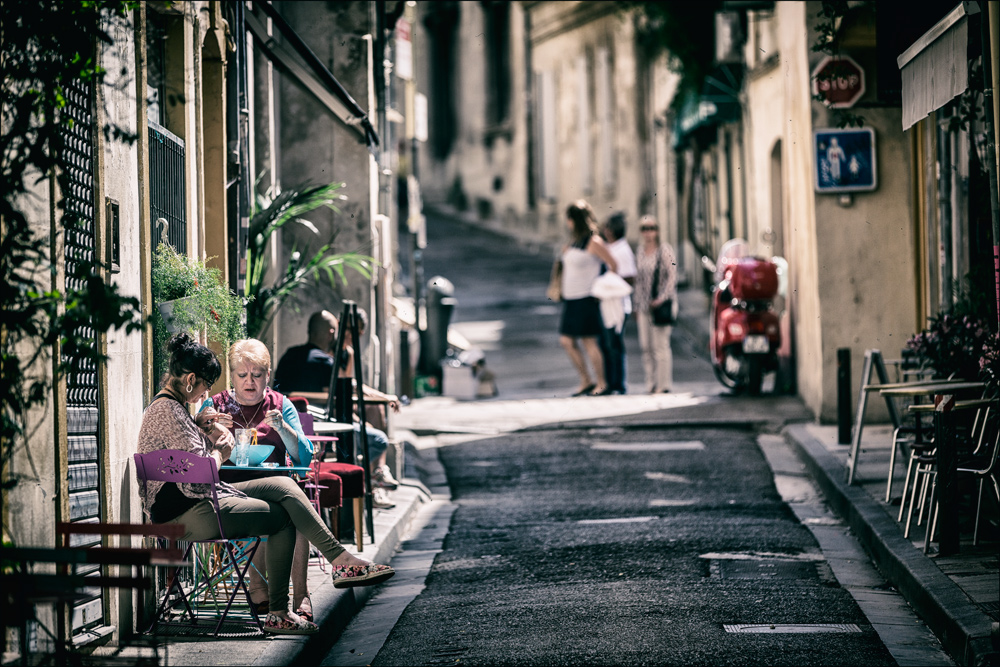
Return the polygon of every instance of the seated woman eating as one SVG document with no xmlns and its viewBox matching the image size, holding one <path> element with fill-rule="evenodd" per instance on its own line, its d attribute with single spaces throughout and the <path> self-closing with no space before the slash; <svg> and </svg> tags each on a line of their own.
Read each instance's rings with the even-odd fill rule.
<svg viewBox="0 0 1000 667">
<path fill-rule="evenodd" d="M 298 485 L 287 476 L 274 476 L 233 483 L 219 483 L 218 493 L 222 524 L 229 538 L 268 536 L 267 556 L 269 608 L 263 630 L 275 634 L 312 634 L 318 630 L 316 625 L 289 611 L 288 588 L 296 531 L 301 531 L 332 565 L 332 577 L 336 587 L 377 585 L 394 575 L 392 567 L 362 560 L 347 552 L 325 526 Z M 138 439 L 138 451 L 143 454 L 164 449 L 178 449 L 213 458 L 217 466 L 230 457 L 234 441 L 228 430 L 218 422 L 219 416 L 214 409 L 201 411 L 196 421 L 189 414 L 187 404 L 200 402 L 222 371 L 214 352 L 191 339 L 187 333 L 179 333 L 168 342 L 169 366 L 162 388 L 144 413 Z M 142 497 L 144 509 L 152 522 L 184 524 L 186 531 L 184 540 L 220 538 L 211 500 L 211 489 L 206 486 L 178 483 L 148 482 Z"/>
<path fill-rule="evenodd" d="M 270 354 L 266 346 L 257 339 L 244 339 L 231 344 L 228 356 L 233 388 L 208 398 L 202 405 L 199 418 L 211 419 L 213 409 L 217 413 L 216 422 L 230 429 L 256 429 L 257 443 L 275 447 L 266 460 L 283 465 L 308 466 L 312 460 L 314 448 L 303 432 L 296 409 L 288 398 L 268 387 L 271 370 Z M 310 621 L 314 618 L 307 585 L 308 560 L 310 555 L 309 542 L 303 532 L 297 532 L 291 572 L 293 595 L 293 607 L 298 615 Z M 267 576 L 267 543 L 261 543 L 254 557 L 249 576 L 249 591 L 254 607 L 261 613 L 269 609 L 267 586 L 263 577 Z M 220 470 L 220 480 L 233 483 L 269 476 L 286 476 L 285 472 L 269 472 L 264 469 L 239 470 Z"/>
</svg>

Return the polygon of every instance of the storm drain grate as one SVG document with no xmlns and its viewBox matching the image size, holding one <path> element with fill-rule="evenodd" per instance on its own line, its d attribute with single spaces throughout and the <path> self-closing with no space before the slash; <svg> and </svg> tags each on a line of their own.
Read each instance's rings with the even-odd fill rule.
<svg viewBox="0 0 1000 667">
<path fill-rule="evenodd" d="M 775 634 L 804 633 L 861 633 L 860 628 L 854 624 L 724 624 L 723 627 L 727 633 L 771 633 Z"/>
<path fill-rule="evenodd" d="M 759 560 L 742 560 L 712 559 L 710 566 L 710 571 L 712 576 L 725 579 L 814 579 L 817 575 L 817 563 L 805 561 Z"/>
</svg>

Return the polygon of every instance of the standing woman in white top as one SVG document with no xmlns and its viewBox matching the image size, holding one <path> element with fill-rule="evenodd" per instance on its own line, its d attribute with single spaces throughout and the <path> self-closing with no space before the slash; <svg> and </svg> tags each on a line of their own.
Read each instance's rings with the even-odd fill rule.
<svg viewBox="0 0 1000 667">
<path fill-rule="evenodd" d="M 567 225 L 572 241 L 564 247 L 561 257 L 562 267 L 561 289 L 563 302 L 563 310 L 559 328 L 560 342 L 580 376 L 580 385 L 573 396 L 607 394 L 607 387 L 602 356 L 598 341 L 604 330 L 598 298 L 591 296 L 592 283 L 601 274 L 602 264 L 612 271 L 616 270 L 616 263 L 597 231 L 596 219 L 589 204 L 582 199 L 567 207 Z M 591 369 L 595 377 L 591 381 Z"/>
</svg>

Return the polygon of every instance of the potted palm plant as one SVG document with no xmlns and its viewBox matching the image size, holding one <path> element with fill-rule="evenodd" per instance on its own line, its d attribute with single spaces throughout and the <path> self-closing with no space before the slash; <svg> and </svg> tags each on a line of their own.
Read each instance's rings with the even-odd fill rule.
<svg viewBox="0 0 1000 667">
<path fill-rule="evenodd" d="M 248 239 L 246 289 L 247 303 L 247 330 L 251 336 L 259 338 L 271 323 L 276 313 L 294 294 L 300 287 L 310 281 L 320 282 L 325 276 L 332 288 L 347 283 L 346 270 L 351 269 L 367 279 L 371 276 L 373 258 L 355 253 L 334 253 L 334 239 L 322 244 L 315 250 L 293 248 L 288 264 L 272 282 L 266 278 L 270 265 L 268 246 L 273 235 L 288 224 L 294 223 L 319 236 L 317 227 L 302 216 L 324 207 L 339 213 L 336 202 L 346 199 L 339 191 L 344 183 L 332 183 L 320 186 L 306 186 L 273 191 L 257 196 L 251 215 Z"/>
</svg>

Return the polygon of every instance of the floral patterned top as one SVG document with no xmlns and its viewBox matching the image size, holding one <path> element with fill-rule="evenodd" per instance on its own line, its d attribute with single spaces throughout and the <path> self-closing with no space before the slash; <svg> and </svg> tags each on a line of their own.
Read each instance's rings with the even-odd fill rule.
<svg viewBox="0 0 1000 667">
<path fill-rule="evenodd" d="M 174 449 L 193 452 L 201 456 L 210 456 L 212 445 L 208 438 L 191 417 L 186 407 L 175 398 L 160 396 L 153 401 L 144 413 L 138 439 L 138 453 L 145 454 L 164 449 Z M 147 517 L 151 519 L 151 509 L 166 482 L 150 481 L 144 487 L 140 482 L 140 493 L 144 511 Z M 195 500 L 211 498 L 211 486 L 204 484 L 189 484 L 179 483 L 175 485 L 182 496 Z M 243 493 L 225 483 L 221 483 L 217 489 L 219 497 L 228 496 L 247 497 Z"/>
<path fill-rule="evenodd" d="M 638 272 L 636 277 L 635 288 L 632 296 L 635 313 L 648 313 L 650 307 L 653 278 L 659 258 L 660 271 L 657 293 L 659 297 L 676 298 L 677 272 L 674 250 L 668 243 L 661 243 L 656 250 L 651 252 L 647 251 L 644 244 L 640 244 L 636 257 Z"/>
</svg>

